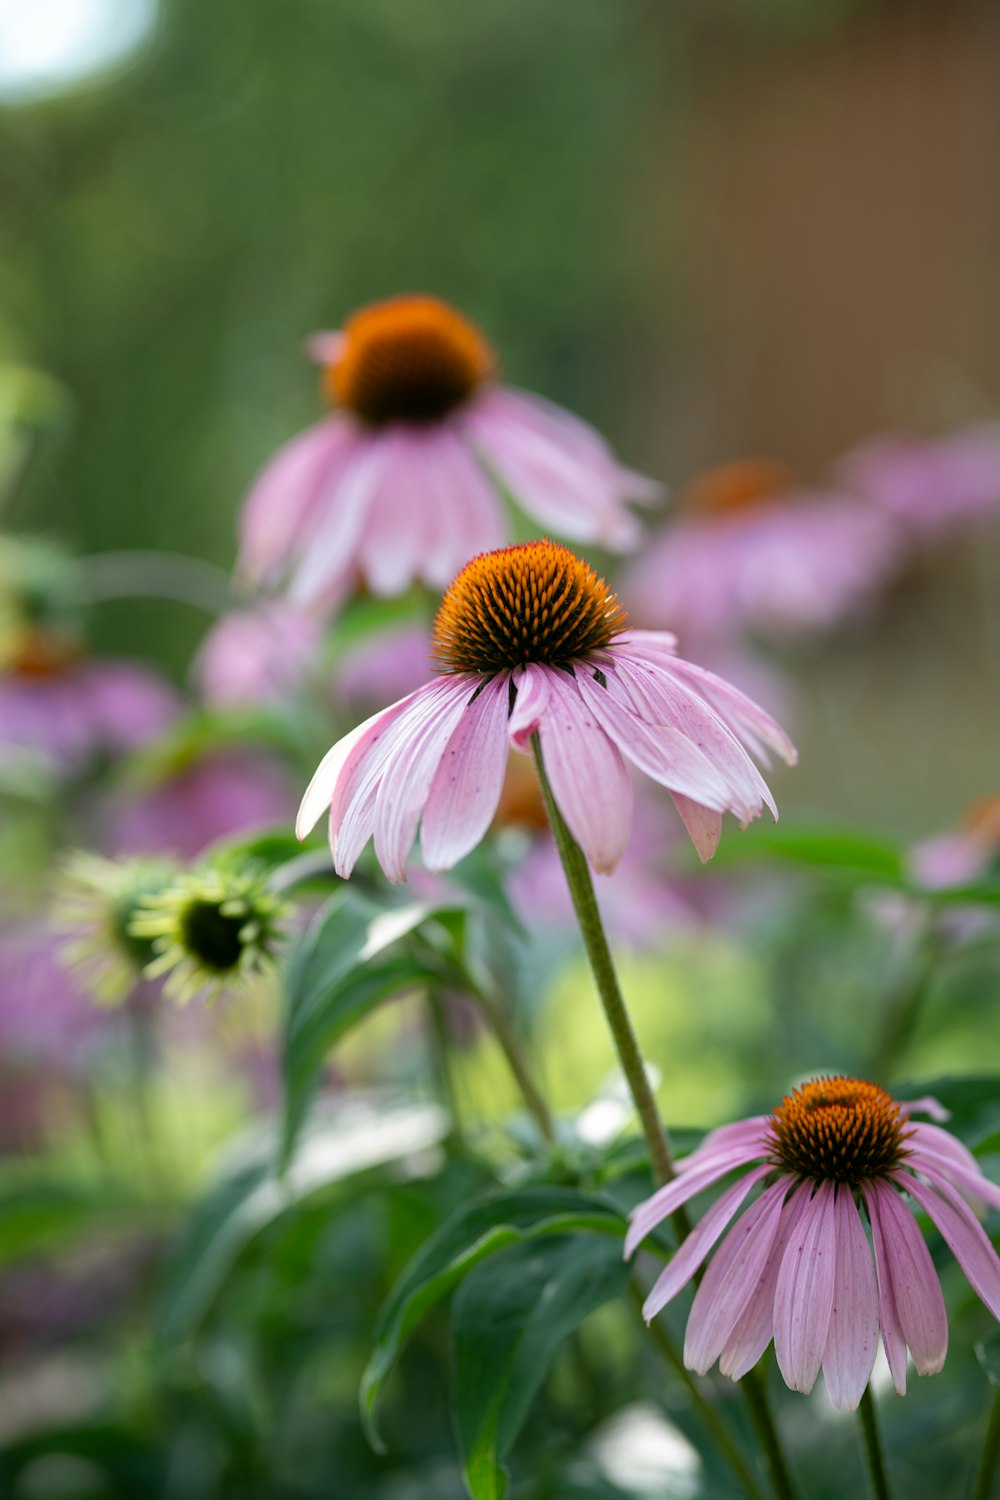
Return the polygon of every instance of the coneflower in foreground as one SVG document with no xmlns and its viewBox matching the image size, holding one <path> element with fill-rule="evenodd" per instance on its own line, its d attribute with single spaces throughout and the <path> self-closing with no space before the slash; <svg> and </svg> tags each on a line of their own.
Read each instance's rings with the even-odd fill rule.
<svg viewBox="0 0 1000 1500">
<path fill-rule="evenodd" d="M 755 1117 L 717 1129 L 677 1167 L 678 1176 L 634 1211 L 625 1249 L 629 1257 L 648 1233 L 688 1200 L 735 1171 L 742 1173 L 690 1233 L 655 1284 L 643 1308 L 648 1322 L 693 1278 L 715 1244 L 726 1235 L 703 1276 L 689 1316 L 684 1349 L 685 1364 L 702 1375 L 718 1360 L 721 1373 L 738 1380 L 754 1366 L 773 1339 L 778 1365 L 788 1387 L 809 1393 L 822 1367 L 833 1406 L 856 1409 L 869 1381 L 880 1333 L 897 1392 L 905 1394 L 908 1349 L 919 1375 L 939 1372 L 947 1352 L 948 1328 L 943 1296 L 927 1246 L 906 1202 L 906 1195 L 934 1222 L 976 1293 L 995 1317 L 1000 1319 L 1000 1263 L 975 1214 L 986 1202 L 1000 1209 L 1000 1190 L 983 1176 L 971 1152 L 936 1124 L 913 1122 L 914 1111 L 947 1117 L 934 1099 L 898 1102 L 877 1085 L 844 1076 L 811 1080 L 785 1098 L 771 1116 Z M 756 1187 L 764 1189 L 739 1219 L 735 1216 Z"/>
<path fill-rule="evenodd" d="M 387 878 L 400 882 L 420 825 L 423 861 L 431 871 L 451 868 L 481 840 L 497 811 L 509 747 L 530 753 L 536 735 L 557 808 L 595 871 L 612 872 L 628 844 L 634 803 L 628 761 L 668 789 L 702 859 L 712 856 L 727 809 L 745 823 L 775 803 L 744 746 L 766 759 L 767 747 L 793 762 L 795 751 L 776 722 L 728 682 L 676 656 L 671 634 L 627 630 L 625 612 L 602 578 L 564 546 L 538 540 L 485 554 L 470 561 L 447 590 L 436 618 L 433 649 L 441 675 L 361 725 L 327 752 L 303 799 L 296 831 L 304 838 L 328 806 L 335 870 L 347 878 L 370 837 Z"/>
<path fill-rule="evenodd" d="M 300 605 L 336 607 L 360 579 L 376 595 L 396 595 L 417 579 L 442 589 L 468 558 L 505 541 L 504 489 L 541 525 L 567 536 L 622 550 L 636 544 L 641 530 L 624 502 L 656 498 L 661 486 L 621 465 L 601 435 L 583 421 L 538 396 L 497 384 L 495 354 L 478 328 L 451 306 L 432 296 L 400 296 L 362 308 L 349 318 L 341 331 L 314 335 L 310 347 L 323 368 L 323 387 L 332 412 L 283 447 L 259 475 L 246 502 L 241 523 L 240 571 L 255 584 L 288 580 L 291 597 Z"/>
</svg>

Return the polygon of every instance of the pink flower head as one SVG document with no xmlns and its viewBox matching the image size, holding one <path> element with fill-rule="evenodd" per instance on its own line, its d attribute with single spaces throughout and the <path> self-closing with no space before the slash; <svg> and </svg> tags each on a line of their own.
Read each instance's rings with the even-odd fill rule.
<svg viewBox="0 0 1000 1500">
<path fill-rule="evenodd" d="M 75 770 L 100 752 L 118 754 L 136 749 L 159 734 L 176 715 L 178 704 L 173 690 L 161 677 L 142 665 L 126 661 L 77 658 L 44 660 L 34 658 L 13 663 L 0 676 L 0 744 L 19 752 L 38 751 L 65 770 Z"/>
<path fill-rule="evenodd" d="M 926 1243 L 905 1202 L 906 1195 L 931 1218 L 985 1306 L 1000 1319 L 1000 1263 L 974 1212 L 986 1202 L 1000 1209 L 1000 1190 L 983 1176 L 968 1149 L 938 1125 L 912 1122 L 913 1111 L 947 1117 L 934 1099 L 897 1104 L 886 1091 L 866 1081 L 838 1077 L 815 1079 L 786 1097 L 772 1115 L 752 1118 L 714 1130 L 678 1167 L 678 1176 L 634 1211 L 625 1249 L 629 1257 L 646 1235 L 682 1204 L 735 1171 L 741 1174 L 693 1229 L 655 1284 L 643 1308 L 648 1322 L 690 1281 L 717 1242 L 721 1242 L 698 1288 L 688 1321 L 684 1352 L 687 1367 L 703 1374 L 718 1360 L 721 1373 L 738 1380 L 754 1366 L 773 1339 L 778 1365 L 788 1387 L 809 1393 L 822 1367 L 832 1405 L 855 1409 L 870 1379 L 880 1332 L 896 1391 L 905 1394 L 907 1350 L 920 1375 L 939 1372 L 947 1351 L 948 1327 L 942 1292 Z M 763 1190 L 737 1220 L 740 1210 L 757 1186 Z"/>
<path fill-rule="evenodd" d="M 917 536 L 928 536 L 960 521 L 1000 508 L 1000 422 L 972 425 L 940 438 L 893 435 L 879 437 L 855 449 L 840 461 L 839 480 Z"/>
<path fill-rule="evenodd" d="M 663 529 L 631 570 L 627 585 L 637 618 L 653 626 L 664 623 L 664 611 L 669 609 L 670 623 L 707 642 L 749 633 L 783 637 L 832 628 L 866 604 L 891 571 L 898 549 L 893 530 L 883 515 L 859 499 L 836 492 L 794 490 L 789 475 L 778 464 L 751 459 L 709 472 L 687 489 L 687 501 L 678 519 Z"/>
<path fill-rule="evenodd" d="M 494 354 L 478 329 L 448 305 L 430 296 L 406 296 L 375 304 L 352 315 L 341 332 L 315 335 L 310 346 L 324 370 L 324 388 L 334 412 L 283 447 L 259 475 L 246 502 L 241 525 L 241 572 L 259 584 L 290 575 L 292 600 L 301 605 L 335 608 L 360 578 L 375 595 L 399 595 L 417 578 L 442 589 L 470 556 L 502 544 L 506 530 L 499 489 L 506 489 L 538 522 L 566 535 L 622 550 L 636 543 L 639 528 L 623 502 L 653 498 L 659 491 L 651 481 L 623 467 L 598 433 L 579 419 L 536 396 L 496 384 Z"/>
<path fill-rule="evenodd" d="M 553 797 L 593 868 L 605 874 L 615 869 L 630 839 L 633 795 L 627 760 L 667 788 L 703 860 L 715 851 L 725 809 L 745 823 L 775 803 L 744 745 L 764 756 L 768 746 L 792 761 L 794 750 L 777 723 L 728 683 L 676 656 L 673 636 L 626 630 L 624 612 L 602 578 L 567 548 L 539 540 L 482 555 L 469 562 L 444 595 L 435 624 L 434 649 L 441 675 L 362 724 L 327 753 L 303 798 L 296 829 L 304 838 L 327 806 L 335 869 L 346 879 L 370 836 L 387 878 L 402 882 L 419 824 L 424 863 L 432 872 L 450 868 L 480 841 L 493 819 L 501 794 L 509 746 L 528 753 L 537 735 Z"/>
<path fill-rule="evenodd" d="M 319 645 L 320 631 L 315 619 L 277 601 L 266 601 L 251 609 L 223 615 L 206 635 L 194 664 L 194 674 L 205 701 L 220 707 L 250 704 L 280 703 L 294 695 Z"/>
</svg>

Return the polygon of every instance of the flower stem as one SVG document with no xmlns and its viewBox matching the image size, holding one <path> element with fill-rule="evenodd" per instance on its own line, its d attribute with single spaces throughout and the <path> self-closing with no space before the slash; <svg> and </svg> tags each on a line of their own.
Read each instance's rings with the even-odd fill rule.
<svg viewBox="0 0 1000 1500">
<path fill-rule="evenodd" d="M 556 1130 L 549 1108 L 536 1083 L 521 1049 L 520 1043 L 502 1002 L 486 990 L 484 986 L 473 981 L 470 976 L 467 987 L 480 1005 L 522 1094 L 525 1104 L 535 1121 L 544 1139 L 551 1144 L 556 1140 Z"/>
<path fill-rule="evenodd" d="M 742 1377 L 741 1383 L 755 1428 L 770 1469 L 773 1486 L 778 1500 L 795 1500 L 796 1492 L 791 1478 L 771 1411 L 764 1382 L 755 1368 Z"/>
<path fill-rule="evenodd" d="M 859 1406 L 859 1417 L 872 1492 L 876 1500 L 891 1500 L 891 1492 L 886 1471 L 876 1419 L 874 1402 L 870 1385 L 866 1387 Z"/>
<path fill-rule="evenodd" d="M 675 1176 L 671 1150 L 649 1081 L 637 1039 L 627 1011 L 602 923 L 587 861 L 566 824 L 555 801 L 544 767 L 540 743 L 536 733 L 532 743 L 546 811 L 566 877 L 590 966 L 628 1085 L 643 1129 L 655 1178 L 662 1186 Z"/>
<path fill-rule="evenodd" d="M 726 1457 L 750 1500 L 763 1500 L 763 1494 L 738 1448 L 731 1438 L 716 1411 L 686 1367 L 668 1332 L 658 1320 L 648 1326 L 653 1340 L 666 1361 L 684 1383 L 695 1407 L 722 1454 Z M 630 1282 L 630 1293 L 641 1312 L 642 1295 L 635 1282 Z"/>
<path fill-rule="evenodd" d="M 993 1492 L 992 1486 L 1000 1455 L 1000 1389 L 997 1389 L 994 1395 L 978 1473 L 972 1493 L 972 1500 L 989 1500 Z"/>
</svg>

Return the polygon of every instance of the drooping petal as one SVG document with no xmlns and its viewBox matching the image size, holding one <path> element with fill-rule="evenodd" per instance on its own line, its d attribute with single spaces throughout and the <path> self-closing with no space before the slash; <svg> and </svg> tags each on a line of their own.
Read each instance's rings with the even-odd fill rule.
<svg viewBox="0 0 1000 1500">
<path fill-rule="evenodd" d="M 389 449 L 375 437 L 356 434 L 346 461 L 324 485 L 315 506 L 315 523 L 297 548 L 301 556 L 291 581 L 288 598 L 301 608 L 332 607 L 338 603 L 358 571 L 358 553 L 389 459 Z"/>
<path fill-rule="evenodd" d="M 719 1373 L 738 1381 L 758 1362 L 773 1338 L 774 1326 L 774 1297 L 782 1259 L 790 1236 L 811 1202 L 810 1186 L 794 1187 L 790 1179 L 784 1179 L 786 1189 L 793 1188 L 783 1206 L 779 1226 L 761 1273 L 749 1296 L 746 1307 L 731 1332 L 719 1357 Z"/>
<path fill-rule="evenodd" d="M 270 581 L 282 572 L 291 554 L 298 549 L 304 534 L 312 531 L 324 496 L 333 488 L 356 452 L 358 437 L 356 426 L 348 417 L 326 417 L 284 445 L 258 475 L 245 502 L 240 522 L 241 546 L 238 568 L 240 575 L 255 583 Z"/>
<path fill-rule="evenodd" d="M 943 1122 L 951 1118 L 951 1113 L 934 1096 L 924 1096 L 913 1100 L 896 1100 L 901 1113 L 908 1118 L 917 1112 L 929 1115 L 933 1121 Z"/>
<path fill-rule="evenodd" d="M 938 1278 L 925 1241 L 913 1217 L 894 1188 L 884 1182 L 865 1186 L 864 1195 L 872 1226 L 878 1276 L 884 1345 L 897 1390 L 905 1390 L 905 1355 L 900 1358 L 893 1322 L 898 1322 L 899 1333 L 912 1355 L 919 1375 L 939 1372 L 945 1360 L 948 1342 L 947 1316 Z M 886 1319 L 886 1303 L 890 1293 L 892 1304 Z"/>
<path fill-rule="evenodd" d="M 703 1375 L 719 1357 L 744 1314 L 765 1267 L 780 1223 L 788 1182 L 779 1180 L 764 1192 L 731 1229 L 708 1267 L 694 1300 L 686 1329 L 684 1349 L 684 1364 Z"/>
<path fill-rule="evenodd" d="M 424 701 L 428 709 L 422 720 L 394 750 L 387 763 L 376 795 L 374 827 L 375 853 L 383 870 L 390 882 L 399 883 L 406 879 L 406 863 L 416 837 L 417 828 L 435 778 L 452 735 L 466 711 L 475 686 L 464 675 L 439 680 L 433 697 L 429 694 Z"/>
<path fill-rule="evenodd" d="M 633 793 L 631 781 L 622 757 L 581 698 L 575 681 L 556 669 L 549 669 L 549 701 L 540 722 L 539 733 L 544 765 L 556 803 L 569 828 L 593 868 L 600 873 L 613 872 L 628 844 L 632 823 Z"/>
<path fill-rule="evenodd" d="M 935 1171 L 949 1179 L 979 1212 L 986 1203 L 1000 1210 L 1000 1188 L 985 1177 L 975 1158 L 959 1140 L 937 1127 L 925 1124 L 911 1126 L 912 1134 L 908 1142 L 907 1164 L 917 1171 L 929 1175 Z"/>
<path fill-rule="evenodd" d="M 429 452 L 429 462 L 421 465 L 422 506 L 428 516 L 430 542 L 420 575 L 433 588 L 444 589 L 472 556 L 502 546 L 506 535 L 506 525 L 502 506 L 493 484 L 470 453 L 462 438 L 457 413 L 455 418 L 435 429 L 433 446 Z"/>
<path fill-rule="evenodd" d="M 756 1154 L 761 1154 L 765 1148 L 769 1132 L 770 1116 L 754 1116 L 716 1128 L 707 1133 L 694 1152 L 680 1160 L 675 1167 L 679 1174 L 699 1164 L 707 1154 L 737 1146 L 752 1145 Z"/>
<path fill-rule="evenodd" d="M 516 670 L 513 675 L 516 697 L 508 722 L 508 734 L 511 745 L 516 749 L 530 754 L 532 736 L 537 732 L 548 705 L 550 676 L 548 670 L 537 664 L 529 664 Z"/>
<path fill-rule="evenodd" d="M 341 779 L 380 737 L 415 695 L 410 696 L 371 716 L 334 744 L 322 759 L 307 788 L 301 802 L 296 822 L 296 836 L 300 839 L 306 838 L 324 811 L 329 808 Z"/>
<path fill-rule="evenodd" d="M 753 1161 L 757 1153 L 745 1145 L 737 1145 L 707 1155 L 700 1166 L 676 1177 L 633 1210 L 624 1248 L 626 1258 L 630 1257 L 638 1245 L 647 1234 L 692 1197 L 732 1171 Z"/>
<path fill-rule="evenodd" d="M 677 793 L 669 792 L 670 796 L 703 864 L 707 863 L 715 854 L 722 833 L 722 814 Z"/>
<path fill-rule="evenodd" d="M 836 1262 L 836 1223 L 833 1184 L 825 1182 L 818 1187 L 809 1207 L 791 1234 L 779 1270 L 775 1293 L 774 1332 L 775 1353 L 783 1378 L 789 1387 L 808 1394 L 819 1372 L 826 1346 L 833 1303 Z"/>
<path fill-rule="evenodd" d="M 943 1178 L 934 1181 L 933 1186 L 927 1186 L 916 1179 L 900 1174 L 897 1180 L 922 1206 L 931 1218 L 955 1256 L 971 1286 L 996 1319 L 1000 1322 L 1000 1259 L 972 1211 L 958 1192 Z"/>
<path fill-rule="evenodd" d="M 509 685 L 505 675 L 488 681 L 466 709 L 446 747 L 425 804 L 421 829 L 421 846 L 425 866 L 432 871 L 449 869 L 481 841 L 495 813 L 503 786 L 508 751 L 507 724 Z"/>
<path fill-rule="evenodd" d="M 826 1346 L 823 1357 L 823 1373 L 831 1403 L 837 1409 L 855 1410 L 868 1384 L 878 1346 L 878 1301 L 875 1275 L 870 1247 L 851 1189 L 841 1185 L 835 1197 L 836 1233 L 836 1263 L 833 1300 Z"/>
<path fill-rule="evenodd" d="M 733 1219 L 752 1189 L 771 1169 L 766 1165 L 756 1169 L 732 1185 L 705 1215 L 686 1238 L 654 1285 L 643 1306 L 643 1316 L 647 1323 L 673 1299 L 692 1277 Z"/>
</svg>

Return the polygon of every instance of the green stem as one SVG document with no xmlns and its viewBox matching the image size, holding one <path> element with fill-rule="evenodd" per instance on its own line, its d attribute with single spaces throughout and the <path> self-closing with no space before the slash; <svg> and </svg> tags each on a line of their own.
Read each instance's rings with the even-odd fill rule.
<svg viewBox="0 0 1000 1500">
<path fill-rule="evenodd" d="M 988 1425 L 978 1472 L 971 1500 L 989 1500 L 993 1492 L 993 1481 L 1000 1458 L 1000 1387 L 994 1394 Z"/>
<path fill-rule="evenodd" d="M 465 1145 L 464 1131 L 457 1101 L 457 1094 L 451 1060 L 451 1038 L 441 995 L 433 990 L 426 994 L 441 1092 L 442 1097 L 451 1119 L 455 1142 L 461 1147 Z"/>
<path fill-rule="evenodd" d="M 741 1383 L 758 1438 L 765 1453 L 770 1470 L 773 1486 L 778 1500 L 796 1500 L 796 1493 L 785 1458 L 775 1423 L 771 1412 L 765 1384 L 755 1368 L 742 1377 Z"/>
<path fill-rule="evenodd" d="M 537 1124 L 544 1139 L 551 1144 L 556 1141 L 556 1129 L 548 1106 L 535 1081 L 522 1051 L 519 1040 L 502 1003 L 481 985 L 474 982 L 470 977 L 466 987 L 480 1004 L 524 1099 L 525 1104 Z"/>
<path fill-rule="evenodd" d="M 901 1047 L 915 1028 L 928 993 L 928 983 L 936 968 L 940 954 L 940 947 L 934 922 L 935 914 L 931 909 L 927 915 L 912 952 L 906 973 L 887 997 L 883 1005 L 883 1024 L 871 1056 L 870 1071 L 874 1079 L 887 1078 Z"/>
<path fill-rule="evenodd" d="M 887 1476 L 876 1419 L 875 1407 L 870 1385 L 866 1387 L 859 1406 L 859 1416 L 872 1493 L 876 1500 L 891 1500 L 891 1492 Z"/>
<path fill-rule="evenodd" d="M 648 1330 L 661 1354 L 685 1385 L 693 1404 L 722 1454 L 726 1457 L 750 1500 L 763 1500 L 762 1492 L 745 1461 L 710 1402 L 706 1398 L 690 1371 L 686 1367 L 670 1336 L 660 1322 L 654 1320 Z M 636 1283 L 630 1282 L 630 1292 L 641 1313 L 642 1294 Z"/>
<path fill-rule="evenodd" d="M 643 1129 L 655 1178 L 662 1186 L 676 1175 L 671 1151 L 650 1084 L 637 1039 L 626 1008 L 602 922 L 587 861 L 566 824 L 555 801 L 544 767 L 540 743 L 536 733 L 532 743 L 547 814 L 566 877 L 590 966 L 628 1085 Z M 683 1224 L 685 1232 L 688 1226 L 684 1215 Z"/>
</svg>

